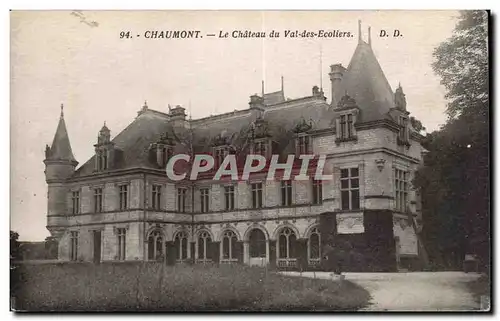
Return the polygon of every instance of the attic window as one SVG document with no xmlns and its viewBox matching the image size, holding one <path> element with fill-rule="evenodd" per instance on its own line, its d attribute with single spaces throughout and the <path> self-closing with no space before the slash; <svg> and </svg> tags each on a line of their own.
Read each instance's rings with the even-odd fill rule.
<svg viewBox="0 0 500 321">
<path fill-rule="evenodd" d="M 214 148 L 215 165 L 218 167 L 222 164 L 225 158 L 228 154 L 228 147 L 226 146 L 220 146 L 222 147 L 218 147 Z"/>
<path fill-rule="evenodd" d="M 173 148 L 170 146 L 164 146 L 161 148 L 161 152 L 162 158 L 161 156 L 163 168 L 164 167 L 165 167 L 170 159 L 173 155 Z"/>
<path fill-rule="evenodd" d="M 310 137 L 306 135 L 301 135 L 296 138 L 296 151 L 298 155 L 309 154 L 310 152 Z"/>
<path fill-rule="evenodd" d="M 400 145 L 404 145 L 409 143 L 409 133 L 408 118 L 403 116 L 400 116 L 399 119 L 399 125 L 401 126 L 399 130 L 398 137 L 398 142 Z"/>
<path fill-rule="evenodd" d="M 258 141 L 254 143 L 254 154 L 261 155 L 265 157 L 266 157 L 267 153 L 267 149 L 268 141 L 266 140 L 261 140 L 263 141 Z"/>
<path fill-rule="evenodd" d="M 356 138 L 356 131 L 354 125 L 356 122 L 356 113 L 344 113 L 339 116 L 336 121 L 336 126 L 337 142 L 355 140 Z"/>
<path fill-rule="evenodd" d="M 108 163 L 107 150 L 100 150 L 102 151 L 98 151 L 96 156 L 97 168 L 98 171 L 103 171 L 108 169 Z"/>
</svg>

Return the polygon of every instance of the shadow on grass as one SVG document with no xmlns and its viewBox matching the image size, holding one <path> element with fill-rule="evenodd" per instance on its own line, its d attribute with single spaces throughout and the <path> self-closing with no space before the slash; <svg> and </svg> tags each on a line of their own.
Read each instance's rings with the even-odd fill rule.
<svg viewBox="0 0 500 321">
<path fill-rule="evenodd" d="M 353 311 L 366 306 L 370 298 L 366 290 L 348 281 L 337 281 L 291 277 L 277 274 L 266 269 L 239 265 L 216 266 L 165 266 L 159 263 L 106 263 L 95 265 L 86 263 L 26 264 L 17 265 L 11 274 L 11 284 L 12 308 L 17 311 Z"/>
</svg>

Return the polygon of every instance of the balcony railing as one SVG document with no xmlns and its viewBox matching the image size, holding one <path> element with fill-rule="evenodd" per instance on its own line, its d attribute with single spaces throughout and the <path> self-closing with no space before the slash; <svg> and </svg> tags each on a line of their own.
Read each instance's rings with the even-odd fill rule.
<svg viewBox="0 0 500 321">
<path fill-rule="evenodd" d="M 222 264 L 233 264 L 238 263 L 238 259 L 230 258 L 232 259 L 221 259 L 220 262 Z"/>
<path fill-rule="evenodd" d="M 310 258 L 308 261 L 308 265 L 311 266 L 319 266 L 320 264 L 320 260 L 321 262 L 320 258 Z"/>
<path fill-rule="evenodd" d="M 212 259 L 196 259 L 196 264 L 208 264 L 213 262 Z"/>
<path fill-rule="evenodd" d="M 297 259 L 295 258 L 290 258 L 286 259 L 282 258 L 280 258 L 277 260 L 277 264 L 279 268 L 293 268 L 297 266 Z"/>
</svg>

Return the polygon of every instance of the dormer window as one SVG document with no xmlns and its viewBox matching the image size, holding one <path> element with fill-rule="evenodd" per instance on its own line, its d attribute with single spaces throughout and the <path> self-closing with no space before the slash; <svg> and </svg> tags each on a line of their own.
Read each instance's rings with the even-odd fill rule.
<svg viewBox="0 0 500 321">
<path fill-rule="evenodd" d="M 408 118 L 404 116 L 400 116 L 398 121 L 400 126 L 401 126 L 399 130 L 398 137 L 398 144 L 401 145 L 408 145 L 409 143 L 409 133 Z"/>
<path fill-rule="evenodd" d="M 296 150 L 298 155 L 309 154 L 310 152 L 310 137 L 306 135 L 299 135 L 296 139 Z"/>
<path fill-rule="evenodd" d="M 165 167 L 170 159 L 173 155 L 173 147 L 171 146 L 162 146 L 161 149 L 161 160 L 163 167 Z"/>
<path fill-rule="evenodd" d="M 215 166 L 218 167 L 222 164 L 225 158 L 228 154 L 228 147 L 226 146 L 222 146 L 218 147 L 215 147 L 214 150 Z"/>
<path fill-rule="evenodd" d="M 253 153 L 259 155 L 261 155 L 265 157 L 267 156 L 267 149 L 268 141 L 266 140 L 262 140 L 264 141 L 256 141 L 254 144 L 254 149 Z"/>
<path fill-rule="evenodd" d="M 97 158 L 97 170 L 99 171 L 103 171 L 108 169 L 108 161 L 107 152 L 106 150 L 102 150 L 101 152 L 100 150 L 96 156 Z"/>
<path fill-rule="evenodd" d="M 347 115 L 342 115 L 340 118 L 340 127 L 341 125 L 340 132 L 340 138 L 343 139 L 349 139 L 353 137 L 354 128 L 353 123 L 353 114 L 345 114 Z"/>
</svg>

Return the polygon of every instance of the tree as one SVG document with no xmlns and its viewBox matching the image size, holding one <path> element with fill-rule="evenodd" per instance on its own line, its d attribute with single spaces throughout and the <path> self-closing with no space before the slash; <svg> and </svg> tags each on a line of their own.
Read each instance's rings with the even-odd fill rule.
<svg viewBox="0 0 500 321">
<path fill-rule="evenodd" d="M 447 91 L 446 97 L 449 101 L 446 110 L 449 119 L 443 128 L 427 136 L 423 144 L 428 151 L 424 159 L 424 166 L 417 174 L 415 185 L 421 190 L 423 219 L 424 223 L 423 235 L 431 260 L 441 267 L 452 268 L 459 268 L 466 253 L 473 253 L 479 256 L 483 266 L 487 269 L 490 261 L 489 256 L 490 233 L 489 222 L 489 94 L 488 45 L 487 40 L 488 14 L 484 11 L 463 11 L 458 18 L 458 22 L 452 37 L 435 49 L 433 67 Z"/>
<path fill-rule="evenodd" d="M 16 232 L 11 230 L 10 233 L 10 255 L 11 259 L 18 259 L 19 257 L 19 246 L 20 244 L 18 240 L 19 238 L 19 234 Z"/>
</svg>

